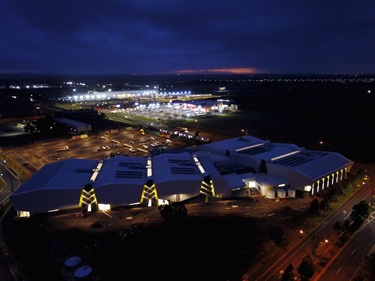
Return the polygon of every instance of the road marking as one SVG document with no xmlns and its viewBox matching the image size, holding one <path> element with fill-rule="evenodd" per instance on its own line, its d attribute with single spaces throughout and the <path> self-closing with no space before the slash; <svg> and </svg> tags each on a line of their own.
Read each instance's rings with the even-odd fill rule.
<svg viewBox="0 0 375 281">
<path fill-rule="evenodd" d="M 350 253 L 352 254 L 357 250 L 355 249 Z"/>
<path fill-rule="evenodd" d="M 350 216 L 351 212 L 345 217 L 343 218 L 346 219 Z"/>
<path fill-rule="evenodd" d="M 336 272 L 338 274 L 340 272 L 341 268 Z"/>
<path fill-rule="evenodd" d="M 107 213 L 108 212 L 103 211 L 104 214 L 111 218 L 113 217 Z"/>
</svg>

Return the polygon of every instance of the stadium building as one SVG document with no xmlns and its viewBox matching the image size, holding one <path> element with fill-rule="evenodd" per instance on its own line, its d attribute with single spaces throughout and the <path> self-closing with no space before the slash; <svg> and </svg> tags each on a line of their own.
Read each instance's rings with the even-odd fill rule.
<svg viewBox="0 0 375 281">
<path fill-rule="evenodd" d="M 145 206 L 157 205 L 174 202 L 182 202 L 202 194 L 208 198 L 228 198 L 249 196 L 251 189 L 255 189 L 263 196 L 270 198 L 294 197 L 297 193 L 314 195 L 345 179 L 354 163 L 339 153 L 307 150 L 294 144 L 275 143 L 250 136 L 243 136 L 218 142 L 189 147 L 182 151 L 176 150 L 145 158 L 138 157 L 120 156 L 102 160 L 68 159 L 46 165 L 35 174 L 12 194 L 10 199 L 19 216 L 26 217 L 36 213 L 43 213 L 62 210 L 79 209 L 85 212 L 110 209 L 138 204 Z"/>
</svg>

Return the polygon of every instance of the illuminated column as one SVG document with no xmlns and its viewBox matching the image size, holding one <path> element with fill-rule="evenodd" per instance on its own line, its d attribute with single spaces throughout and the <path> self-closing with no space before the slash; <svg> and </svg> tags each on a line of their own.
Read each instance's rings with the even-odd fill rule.
<svg viewBox="0 0 375 281">
<path fill-rule="evenodd" d="M 141 196 L 140 203 L 142 203 L 145 201 L 143 200 L 148 200 L 148 201 L 151 205 L 154 200 L 157 207 L 158 205 L 158 197 L 156 187 L 156 185 L 154 184 L 152 179 L 149 179 L 144 186 L 143 189 Z"/>
<path fill-rule="evenodd" d="M 79 206 L 81 207 L 83 211 L 87 212 L 96 211 L 98 210 L 98 204 L 94 189 L 91 184 L 87 184 L 82 190 L 79 202 Z"/>
<path fill-rule="evenodd" d="M 206 195 L 206 202 L 208 199 L 208 197 L 214 197 L 215 195 L 214 185 L 212 179 L 211 181 L 210 176 L 205 176 L 203 180 L 202 181 L 200 189 L 200 193 Z"/>
</svg>

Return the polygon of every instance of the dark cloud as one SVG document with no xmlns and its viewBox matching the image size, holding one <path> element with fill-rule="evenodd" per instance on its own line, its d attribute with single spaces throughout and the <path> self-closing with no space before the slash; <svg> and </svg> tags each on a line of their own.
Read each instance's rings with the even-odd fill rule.
<svg viewBox="0 0 375 281">
<path fill-rule="evenodd" d="M 123 73 L 138 74 L 149 74 L 170 73 L 186 70 L 203 70 L 239 68 L 271 73 L 354 72 L 375 73 L 375 60 L 373 54 L 375 43 L 375 1 L 333 1 L 225 0 L 157 0 L 105 0 L 3 0 L 0 5 L 0 72 L 34 72 L 92 74 Z"/>
</svg>

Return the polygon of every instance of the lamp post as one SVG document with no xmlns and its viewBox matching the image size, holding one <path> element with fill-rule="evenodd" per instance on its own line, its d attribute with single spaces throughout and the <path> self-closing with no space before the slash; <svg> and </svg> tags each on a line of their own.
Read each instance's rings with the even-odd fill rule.
<svg viewBox="0 0 375 281">
<path fill-rule="evenodd" d="M 324 247 L 325 251 L 327 246 L 322 246 L 329 243 L 329 240 L 325 238 L 326 239 L 324 239 L 320 237 L 315 234 L 315 231 L 312 232 L 312 237 L 313 247 L 314 247 L 312 252 L 314 256 L 317 256 L 317 252 L 316 252 L 318 248 Z M 324 242 L 323 244 L 321 243 Z"/>
</svg>

